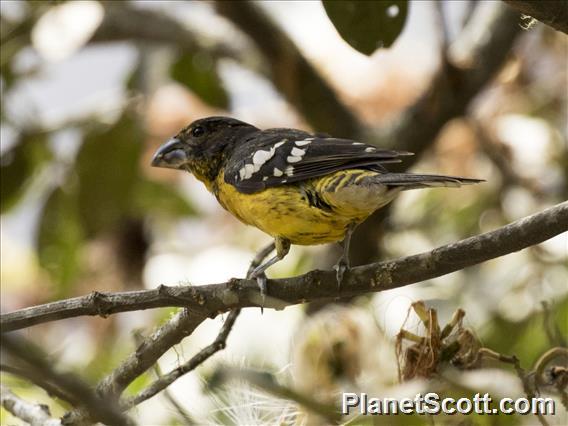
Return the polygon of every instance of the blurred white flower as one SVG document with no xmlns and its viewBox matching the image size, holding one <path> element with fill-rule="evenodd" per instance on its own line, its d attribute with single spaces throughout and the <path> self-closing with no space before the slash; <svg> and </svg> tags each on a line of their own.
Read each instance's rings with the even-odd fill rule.
<svg viewBox="0 0 568 426">
<path fill-rule="evenodd" d="M 461 384 L 472 389 L 480 389 L 491 394 L 494 398 L 499 397 L 505 397 L 516 398 L 524 396 L 522 384 L 517 376 L 509 372 L 500 369 L 490 368 L 464 372 L 460 373 L 459 379 Z"/>
<path fill-rule="evenodd" d="M 42 57 L 49 61 L 59 61 L 71 55 L 83 46 L 92 36 L 102 21 L 104 14 L 104 9 L 98 1 L 74 1 L 52 7 L 39 18 L 31 33 L 32 44 Z"/>
<path fill-rule="evenodd" d="M 514 165 L 515 169 L 520 171 L 521 174 L 530 177 L 542 177 L 542 173 L 547 170 L 547 165 L 549 164 L 551 152 L 551 129 L 549 125 L 545 120 L 518 114 L 508 114 L 497 119 L 496 124 L 497 137 L 512 149 Z"/>
</svg>

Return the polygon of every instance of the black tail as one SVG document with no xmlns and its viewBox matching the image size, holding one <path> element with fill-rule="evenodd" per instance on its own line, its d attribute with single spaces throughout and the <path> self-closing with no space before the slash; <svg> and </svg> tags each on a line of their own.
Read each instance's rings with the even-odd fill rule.
<svg viewBox="0 0 568 426">
<path fill-rule="evenodd" d="M 386 185 L 396 187 L 402 187 L 402 190 L 407 190 L 411 189 L 435 187 L 459 187 L 463 185 L 468 185 L 483 182 L 484 180 L 451 176 L 437 175 L 432 175 L 405 173 L 386 173 L 373 177 L 373 181 Z"/>
</svg>

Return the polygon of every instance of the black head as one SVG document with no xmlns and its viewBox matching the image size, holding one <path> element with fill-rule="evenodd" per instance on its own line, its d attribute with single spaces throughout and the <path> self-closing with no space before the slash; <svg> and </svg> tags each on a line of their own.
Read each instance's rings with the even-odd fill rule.
<svg viewBox="0 0 568 426">
<path fill-rule="evenodd" d="M 259 130 L 255 127 L 242 121 L 227 117 L 209 117 L 197 120 L 184 128 L 173 138 L 164 143 L 157 151 L 152 160 L 152 166 L 187 170 L 193 173 L 202 180 L 211 180 L 217 175 L 223 155 L 228 148 L 232 149 L 238 139 L 247 133 Z"/>
</svg>

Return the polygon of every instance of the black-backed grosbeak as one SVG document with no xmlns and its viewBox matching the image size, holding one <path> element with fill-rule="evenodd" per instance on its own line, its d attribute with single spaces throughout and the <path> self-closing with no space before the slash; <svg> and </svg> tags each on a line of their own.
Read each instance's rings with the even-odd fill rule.
<svg viewBox="0 0 568 426">
<path fill-rule="evenodd" d="M 383 164 L 396 162 L 412 153 L 378 149 L 374 146 L 353 140 L 313 135 L 301 130 L 282 128 L 261 130 L 250 124 L 228 117 L 208 117 L 191 123 L 158 149 L 152 161 L 153 166 L 185 170 L 195 175 L 212 192 L 223 207 L 244 223 L 258 228 L 274 238 L 276 255 L 255 269 L 252 276 L 258 279 L 262 294 L 266 292 L 264 270 L 286 256 L 291 244 L 311 245 L 342 241 L 344 250 L 336 268 L 338 284 L 349 265 L 348 254 L 350 237 L 355 227 L 378 209 L 390 202 L 402 190 L 436 187 L 455 187 L 481 182 L 477 179 L 448 176 L 389 172 Z"/>
</svg>

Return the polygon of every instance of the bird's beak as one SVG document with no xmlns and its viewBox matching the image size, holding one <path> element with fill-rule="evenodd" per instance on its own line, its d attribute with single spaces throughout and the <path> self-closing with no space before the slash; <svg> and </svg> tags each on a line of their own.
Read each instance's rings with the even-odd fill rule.
<svg viewBox="0 0 568 426">
<path fill-rule="evenodd" d="M 151 163 L 151 166 L 158 167 L 178 169 L 185 165 L 189 159 L 184 145 L 179 139 L 173 138 L 162 145 L 155 153 Z"/>
</svg>

